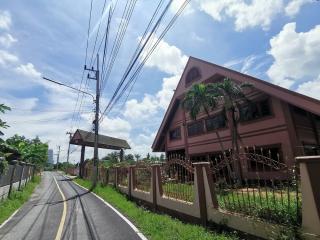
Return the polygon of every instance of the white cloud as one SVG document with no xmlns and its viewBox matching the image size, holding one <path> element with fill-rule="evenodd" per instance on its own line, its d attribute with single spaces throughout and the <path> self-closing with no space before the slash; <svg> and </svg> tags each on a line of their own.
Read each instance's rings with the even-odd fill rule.
<svg viewBox="0 0 320 240">
<path fill-rule="evenodd" d="M 8 34 L 5 34 L 1 36 L 0 37 L 0 45 L 4 46 L 4 47 L 8 48 L 14 43 L 18 41 L 17 39 L 12 36 L 13 35 L 6 33 Z"/>
<path fill-rule="evenodd" d="M 296 90 L 298 92 L 305 95 L 315 98 L 320 100 L 320 74 L 316 79 L 312 81 L 308 81 L 301 84 L 300 84 Z"/>
<path fill-rule="evenodd" d="M 312 2 L 312 0 L 291 0 L 285 8 L 285 12 L 287 16 L 294 17 L 300 10 L 303 5 L 307 4 Z"/>
<path fill-rule="evenodd" d="M 32 63 L 28 63 L 24 65 L 22 64 L 15 69 L 17 73 L 18 73 L 27 77 L 32 78 L 40 78 L 41 74 L 41 73 L 37 71 Z"/>
<path fill-rule="evenodd" d="M 162 40 L 161 40 L 155 51 L 152 54 L 145 64 L 145 66 L 150 67 L 155 67 L 164 72 L 168 74 L 180 74 L 182 69 L 183 69 L 188 59 L 187 55 L 182 54 L 181 50 L 175 46 L 171 45 L 170 45 L 166 42 Z M 155 37 L 153 42 L 157 41 L 157 38 Z"/>
<path fill-rule="evenodd" d="M 256 0 L 249 1 L 241 0 L 218 0 L 214 1 L 210 0 L 198 0 L 200 10 L 203 11 L 212 17 L 215 21 L 221 21 L 229 17 L 234 18 L 235 28 L 238 31 L 242 31 L 248 28 L 258 27 L 259 26 L 263 28 L 263 30 L 268 30 L 273 19 L 282 11 L 283 7 L 283 0 L 264 0 L 266 1 Z"/>
<path fill-rule="evenodd" d="M 315 26 L 314 28 L 307 32 L 296 32 L 296 23 L 288 23 L 283 28 L 279 34 L 273 37 L 270 41 L 271 48 L 268 53 L 273 56 L 274 62 L 268 70 L 267 73 L 270 79 L 276 84 L 289 88 L 297 81 L 298 81 L 305 77 L 315 77 L 319 75 L 320 57 L 320 25 Z"/>
<path fill-rule="evenodd" d="M 9 12 L 8 11 L 4 11 L 0 10 L 0 29 L 4 29 L 6 30 L 10 29 L 11 23 L 11 16 Z"/>
<path fill-rule="evenodd" d="M 7 64 L 14 63 L 18 62 L 19 60 L 17 56 L 12 54 L 7 51 L 3 50 L 0 50 L 0 65 L 2 66 L 6 66 Z"/>
<path fill-rule="evenodd" d="M 171 4 L 170 9 L 173 13 L 175 13 L 180 9 L 182 5 L 185 1 L 186 0 L 173 0 Z M 193 13 L 194 11 L 190 5 L 190 3 L 187 5 L 186 6 L 183 11 L 183 14 L 186 15 Z"/>
<path fill-rule="evenodd" d="M 169 45 L 166 41 L 161 40 L 160 44 L 156 50 L 146 63 L 146 67 L 155 67 L 164 72 L 172 76 L 163 78 L 162 87 L 158 92 L 154 95 L 145 94 L 144 98 L 140 102 L 136 99 L 132 99 L 127 101 L 125 109 L 124 116 L 129 118 L 138 120 L 143 119 L 147 119 L 157 114 L 159 110 L 163 110 L 167 108 L 173 95 L 173 91 L 176 87 L 188 59 L 187 55 L 184 55 L 180 49 L 173 45 Z"/>
<path fill-rule="evenodd" d="M 119 138 L 128 139 L 130 135 L 130 132 L 132 128 L 131 124 L 127 121 L 123 119 L 118 117 L 114 118 L 111 118 L 105 117 L 103 122 L 101 123 L 100 128 L 100 133 L 103 134 L 114 137 Z"/>
<path fill-rule="evenodd" d="M 125 110 L 124 115 L 125 117 L 139 121 L 142 119 L 146 119 L 156 114 L 157 113 L 158 103 L 154 97 L 150 95 L 146 94 L 145 95 L 142 101 L 140 102 L 136 99 L 132 99 L 126 102 Z"/>
<path fill-rule="evenodd" d="M 205 39 L 199 36 L 194 32 L 192 32 L 191 35 L 191 39 L 195 41 L 203 43 L 205 40 Z"/>
<path fill-rule="evenodd" d="M 158 99 L 158 104 L 161 108 L 165 110 L 168 106 L 176 88 L 178 83 L 180 79 L 180 75 L 176 75 L 171 77 L 165 78 L 163 79 L 162 88 L 156 95 L 156 96 Z"/>
<path fill-rule="evenodd" d="M 235 28 L 236 31 L 242 31 L 249 28 L 260 27 L 265 31 L 269 29 L 272 22 L 277 16 L 284 13 L 288 16 L 292 17 L 299 13 L 300 9 L 304 5 L 312 2 L 312 0 L 263 0 L 265 1 L 257 0 L 197 0 L 198 8 L 210 16 L 216 21 L 224 21 L 230 18 L 234 20 Z"/>
</svg>

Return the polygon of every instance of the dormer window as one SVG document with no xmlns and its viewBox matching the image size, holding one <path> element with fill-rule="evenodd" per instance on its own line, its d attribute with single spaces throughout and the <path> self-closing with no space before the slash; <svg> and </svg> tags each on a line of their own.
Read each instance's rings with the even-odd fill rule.
<svg viewBox="0 0 320 240">
<path fill-rule="evenodd" d="M 186 76 L 186 80 L 185 81 L 186 85 L 188 85 L 195 81 L 199 80 L 201 77 L 201 75 L 199 69 L 195 67 L 191 68 L 188 72 Z"/>
</svg>

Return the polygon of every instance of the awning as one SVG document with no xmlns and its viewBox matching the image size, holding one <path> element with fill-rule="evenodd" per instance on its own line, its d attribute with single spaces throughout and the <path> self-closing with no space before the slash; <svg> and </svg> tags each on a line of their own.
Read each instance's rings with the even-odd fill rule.
<svg viewBox="0 0 320 240">
<path fill-rule="evenodd" d="M 129 145 L 126 140 L 121 139 L 99 134 L 98 139 L 98 146 L 99 148 L 116 150 L 125 149 L 132 149 Z M 70 141 L 70 144 L 84 146 L 94 147 L 94 133 L 78 129 L 77 129 Z"/>
</svg>

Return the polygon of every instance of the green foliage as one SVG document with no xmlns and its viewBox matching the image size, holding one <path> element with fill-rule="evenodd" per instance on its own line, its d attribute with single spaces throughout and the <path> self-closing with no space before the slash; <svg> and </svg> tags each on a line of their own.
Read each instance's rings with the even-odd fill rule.
<svg viewBox="0 0 320 240">
<path fill-rule="evenodd" d="M 8 162 L 3 158 L 4 159 L 0 159 L 0 175 L 5 174 L 7 172 L 8 168 Z"/>
<path fill-rule="evenodd" d="M 23 190 L 24 191 L 15 191 L 11 194 L 10 198 L 0 201 L 0 224 L 2 224 L 7 218 L 11 216 L 11 214 L 23 205 L 29 198 L 36 186 L 39 184 L 40 180 L 40 176 L 35 176 L 27 185 Z"/>
<path fill-rule="evenodd" d="M 6 140 L 6 144 L 17 150 L 17 151 L 20 155 L 20 160 L 30 163 L 34 164 L 38 167 L 36 168 L 40 168 L 44 167 L 47 161 L 48 155 L 48 144 L 46 143 L 42 143 L 38 137 L 37 137 L 33 139 L 28 139 L 23 136 L 16 135 Z"/>
<path fill-rule="evenodd" d="M 128 154 L 124 156 L 125 161 L 126 161 L 130 163 L 130 162 L 134 162 L 134 158 L 133 154 Z"/>
<path fill-rule="evenodd" d="M 98 185 L 93 191 L 98 195 L 111 204 L 135 223 L 138 228 L 151 240 L 160 240 L 164 239 L 171 240 L 188 240 L 192 239 L 211 240 L 225 240 L 238 239 L 237 237 L 228 235 L 227 234 L 210 231 L 198 225 L 186 224 L 167 215 L 154 213 L 137 206 L 136 204 L 126 199 L 126 197 L 109 186 L 103 187 Z M 87 180 L 77 179 L 74 181 L 87 188 L 91 188 L 91 182 Z"/>
<path fill-rule="evenodd" d="M 11 109 L 11 108 L 3 104 L 0 104 L 0 113 L 2 113 L 2 114 L 6 112 L 6 111 L 10 111 Z M 0 121 L 0 128 L 7 128 L 9 127 L 6 122 L 4 122 L 1 118 Z M 0 135 L 4 135 L 3 134 L 0 130 Z"/>
<path fill-rule="evenodd" d="M 141 157 L 141 155 L 137 154 L 134 155 L 134 156 L 136 159 L 136 161 L 139 161 Z"/>
<path fill-rule="evenodd" d="M 160 163 L 161 162 L 164 162 L 165 160 L 165 155 L 162 153 L 159 158 Z"/>
</svg>

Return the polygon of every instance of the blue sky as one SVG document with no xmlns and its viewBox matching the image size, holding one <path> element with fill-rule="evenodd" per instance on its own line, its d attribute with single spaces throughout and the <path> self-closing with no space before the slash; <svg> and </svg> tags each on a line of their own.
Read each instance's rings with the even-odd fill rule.
<svg viewBox="0 0 320 240">
<path fill-rule="evenodd" d="M 127 139 L 132 147 L 131 152 L 143 155 L 151 151 L 151 145 L 188 57 L 193 56 L 234 69 L 315 98 L 320 98 L 320 2 L 313 0 L 192 0 L 174 26 L 160 43 L 157 49 L 146 63 L 127 101 L 122 100 L 101 124 L 101 133 Z M 78 87 L 81 80 L 85 54 L 90 4 L 90 0 L 80 1 L 73 0 L 63 1 L 17 0 L 0 2 L 0 10 L 0 101 L 12 107 L 12 111 L 4 117 L 11 127 L 4 131 L 7 137 L 17 133 L 32 137 L 38 136 L 45 141 L 55 150 L 57 145 L 61 145 L 65 155 L 67 144 L 66 131 L 74 130 L 79 127 L 87 130 L 91 128 L 93 106 L 90 97 L 84 97 L 80 114 L 73 115 L 74 108 L 78 113 L 77 93 L 43 81 L 41 75 Z M 120 79 L 156 6 L 159 1 L 138 0 L 113 69 L 103 93 L 101 104 L 104 108 Z M 92 30 L 101 18 L 103 1 L 94 1 L 93 5 L 91 30 L 88 52 L 89 60 L 92 53 L 96 32 Z M 119 24 L 126 1 L 119 0 L 111 23 L 109 44 L 111 48 Z M 169 13 L 164 23 L 176 12 L 184 0 L 174 0 Z M 79 160 L 79 149 L 75 148 L 71 158 L 74 162 Z M 87 87 L 88 91 L 94 91 L 94 82 L 90 81 Z M 101 31 L 105 28 L 106 18 L 102 18 Z M 91 157 L 92 151 L 88 150 L 87 157 Z M 111 1 L 107 0 L 107 9 Z M 107 152 L 101 151 L 101 157 Z M 154 37 L 158 38 L 160 30 Z"/>
</svg>

